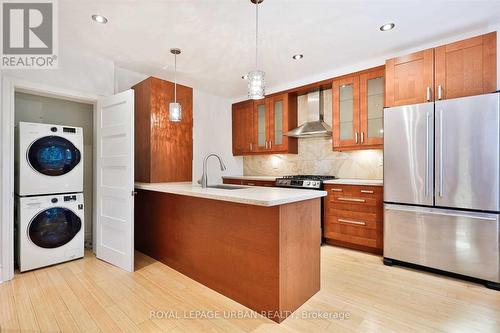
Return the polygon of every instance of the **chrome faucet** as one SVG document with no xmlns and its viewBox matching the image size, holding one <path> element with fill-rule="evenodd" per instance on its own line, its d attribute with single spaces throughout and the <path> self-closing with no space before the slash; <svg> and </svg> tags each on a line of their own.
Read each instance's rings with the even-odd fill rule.
<svg viewBox="0 0 500 333">
<path fill-rule="evenodd" d="M 207 163 L 208 159 L 213 156 L 218 158 L 220 165 L 221 172 L 222 171 L 226 170 L 226 167 L 221 157 L 214 153 L 211 153 L 206 156 L 203 162 L 203 173 L 201 178 L 199 182 L 201 184 L 202 188 L 207 188 L 208 184 Z"/>
</svg>

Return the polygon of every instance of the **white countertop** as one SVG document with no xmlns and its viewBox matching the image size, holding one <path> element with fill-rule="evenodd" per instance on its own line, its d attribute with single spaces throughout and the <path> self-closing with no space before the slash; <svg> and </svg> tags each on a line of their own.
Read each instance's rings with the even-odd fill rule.
<svg viewBox="0 0 500 333">
<path fill-rule="evenodd" d="M 330 184 L 349 185 L 356 185 L 377 186 L 383 186 L 383 179 L 335 179 L 331 180 L 328 180 L 324 181 L 324 184 Z"/>
<path fill-rule="evenodd" d="M 272 187 L 244 186 L 246 188 L 233 190 L 210 188 L 203 189 L 200 185 L 195 185 L 190 182 L 166 183 L 145 183 L 135 182 L 135 189 L 147 190 L 173 194 L 191 196 L 195 197 L 225 201 L 254 205 L 265 206 L 274 206 L 301 201 L 323 197 L 327 195 L 327 192 L 316 190 L 294 189 Z"/>
<path fill-rule="evenodd" d="M 275 178 L 280 178 L 280 176 L 245 176 L 239 175 L 241 176 L 222 176 L 222 178 L 227 179 L 236 179 L 243 180 L 270 181 L 274 181 L 277 179 Z"/>
</svg>

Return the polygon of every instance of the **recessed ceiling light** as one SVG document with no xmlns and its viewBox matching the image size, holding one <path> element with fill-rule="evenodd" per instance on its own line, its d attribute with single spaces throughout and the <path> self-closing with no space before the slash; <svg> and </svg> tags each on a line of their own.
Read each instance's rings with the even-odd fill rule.
<svg viewBox="0 0 500 333">
<path fill-rule="evenodd" d="M 291 57 L 295 60 L 299 60 L 303 58 L 303 54 L 296 54 Z"/>
<path fill-rule="evenodd" d="M 108 19 L 105 17 L 101 15 L 94 14 L 94 15 L 91 16 L 91 17 L 94 21 L 98 23 L 105 24 L 108 22 Z"/>
<path fill-rule="evenodd" d="M 381 31 L 387 31 L 392 30 L 395 26 L 395 24 L 393 23 L 387 23 L 383 25 L 380 28 Z"/>
<path fill-rule="evenodd" d="M 248 74 L 246 74 L 240 77 L 244 80 L 247 80 L 248 78 Z"/>
</svg>

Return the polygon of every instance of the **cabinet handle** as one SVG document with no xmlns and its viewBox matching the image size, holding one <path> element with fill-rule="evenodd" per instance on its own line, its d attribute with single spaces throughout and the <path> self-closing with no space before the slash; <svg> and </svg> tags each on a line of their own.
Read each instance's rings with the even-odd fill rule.
<svg viewBox="0 0 500 333">
<path fill-rule="evenodd" d="M 338 219 L 337 218 L 338 222 L 343 223 L 359 225 L 366 225 L 366 222 L 350 220 L 342 219 Z"/>
<path fill-rule="evenodd" d="M 268 149 L 268 143 L 269 142 L 265 141 L 265 149 Z"/>
<path fill-rule="evenodd" d="M 246 183 L 247 186 L 255 186 L 255 184 L 253 183 Z"/>
<path fill-rule="evenodd" d="M 364 203 L 367 201 L 363 199 L 353 198 L 348 198 L 340 197 L 338 198 L 337 199 L 337 200 L 342 201 L 357 202 Z"/>
<path fill-rule="evenodd" d="M 253 151 L 253 147 L 252 143 L 249 143 L 250 151 Z"/>
<path fill-rule="evenodd" d="M 372 190 L 360 190 L 361 193 L 373 194 L 375 192 Z"/>
<path fill-rule="evenodd" d="M 429 101 L 431 100 L 431 89 L 428 85 L 426 91 L 426 100 Z"/>
<path fill-rule="evenodd" d="M 355 132 L 355 143 L 358 144 L 358 132 Z"/>
<path fill-rule="evenodd" d="M 340 188 L 332 188 L 331 191 L 338 192 L 342 192 L 342 189 Z"/>
<path fill-rule="evenodd" d="M 269 149 L 272 149 L 272 140 L 270 140 L 269 143 Z"/>
<path fill-rule="evenodd" d="M 441 85 L 438 85 L 438 100 L 441 100 L 442 98 L 442 90 L 443 90 Z"/>
<path fill-rule="evenodd" d="M 361 132 L 361 143 L 364 143 L 364 132 Z"/>
</svg>

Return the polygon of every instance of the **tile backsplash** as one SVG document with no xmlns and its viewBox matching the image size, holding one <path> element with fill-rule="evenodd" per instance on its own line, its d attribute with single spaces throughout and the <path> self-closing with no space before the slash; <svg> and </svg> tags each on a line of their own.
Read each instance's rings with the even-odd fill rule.
<svg viewBox="0 0 500 333">
<path fill-rule="evenodd" d="M 243 163 L 244 170 L 244 175 L 267 175 L 276 176 L 296 174 L 308 174 L 333 175 L 339 178 L 350 178 L 379 179 L 383 178 L 383 168 L 382 164 L 383 154 L 383 150 L 365 150 L 345 152 L 336 152 L 332 151 L 332 138 L 300 138 L 298 146 L 298 154 L 285 154 L 244 156 Z M 307 109 L 306 96 L 298 96 L 298 118 L 299 124 L 303 123 L 307 116 Z M 324 91 L 325 120 L 330 126 L 332 121 L 331 112 L 327 111 L 331 109 L 331 90 Z"/>
</svg>

